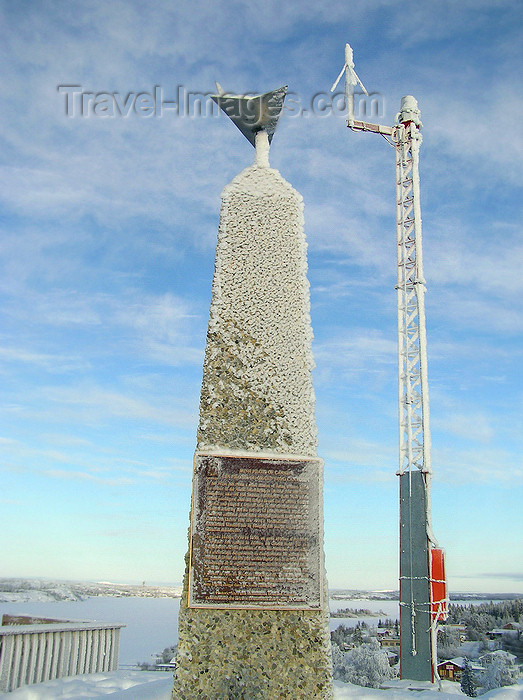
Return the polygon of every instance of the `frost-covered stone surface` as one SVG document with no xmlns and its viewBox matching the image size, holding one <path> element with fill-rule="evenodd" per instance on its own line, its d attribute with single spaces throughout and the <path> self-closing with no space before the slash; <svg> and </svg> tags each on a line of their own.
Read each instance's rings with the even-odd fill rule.
<svg viewBox="0 0 523 700">
<path fill-rule="evenodd" d="M 269 168 L 266 153 L 259 153 L 254 164 L 239 174 L 223 191 L 214 280 L 201 395 L 197 448 L 200 452 L 316 456 L 317 445 L 312 370 L 311 332 L 302 198 L 276 170 Z M 187 573 L 179 616 L 179 642 L 173 700 L 199 698 L 292 699 L 324 700 L 332 697 L 332 676 L 327 607 L 314 611 L 187 608 Z"/>
<path fill-rule="evenodd" d="M 282 177 L 277 170 L 255 164 L 238 175 L 223 191 L 221 213 L 201 397 L 198 450 L 223 447 L 257 451 L 268 450 L 312 456 L 316 454 L 317 438 L 314 414 L 314 396 L 311 372 L 313 366 L 306 257 L 306 245 L 303 229 L 303 204 L 301 196 Z"/>
</svg>

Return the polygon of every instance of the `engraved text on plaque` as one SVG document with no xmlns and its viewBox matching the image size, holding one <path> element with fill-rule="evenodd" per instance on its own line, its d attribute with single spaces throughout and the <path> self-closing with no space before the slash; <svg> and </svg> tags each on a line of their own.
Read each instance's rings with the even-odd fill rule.
<svg viewBox="0 0 523 700">
<path fill-rule="evenodd" d="M 322 460 L 315 458 L 261 458 L 252 454 L 244 456 L 228 456 L 196 453 L 190 554 L 191 558 L 189 600 L 189 607 L 316 609 L 321 607 L 322 582 L 321 575 L 322 526 L 320 510 L 320 485 Z"/>
</svg>

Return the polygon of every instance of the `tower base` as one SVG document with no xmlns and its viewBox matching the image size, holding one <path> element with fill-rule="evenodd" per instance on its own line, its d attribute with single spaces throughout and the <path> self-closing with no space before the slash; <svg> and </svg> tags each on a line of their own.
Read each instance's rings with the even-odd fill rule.
<svg viewBox="0 0 523 700">
<path fill-rule="evenodd" d="M 426 488 L 424 474 L 416 468 L 400 475 L 400 675 L 402 679 L 408 679 L 433 682 L 431 614 L 431 602 L 426 505 Z"/>
</svg>

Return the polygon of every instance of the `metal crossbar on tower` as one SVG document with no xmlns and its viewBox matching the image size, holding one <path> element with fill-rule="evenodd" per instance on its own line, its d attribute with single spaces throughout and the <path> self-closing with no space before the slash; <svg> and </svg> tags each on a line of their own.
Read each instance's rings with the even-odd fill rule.
<svg viewBox="0 0 523 700">
<path fill-rule="evenodd" d="M 423 274 L 419 169 L 419 151 L 422 140 L 420 114 L 415 98 L 410 95 L 402 98 L 401 107 L 394 126 L 387 126 L 356 120 L 354 113 L 354 89 L 357 84 L 368 94 L 354 70 L 353 53 L 348 43 L 345 48 L 345 64 L 331 90 L 335 89 L 344 72 L 348 116 L 347 125 L 354 131 L 365 131 L 381 134 L 396 151 L 397 274 L 399 428 L 400 526 L 400 658 L 401 677 L 416 680 L 438 680 L 436 642 L 438 621 L 446 618 L 447 602 L 443 550 L 439 549 L 432 531 L 430 511 L 431 449 L 429 418 L 425 310 L 425 282 Z"/>
<path fill-rule="evenodd" d="M 399 412 L 400 436 L 399 474 L 415 468 L 427 474 L 431 474 L 431 448 L 430 439 L 424 293 L 425 283 L 423 274 L 419 180 L 419 151 L 422 139 L 420 131 L 419 111 L 413 97 L 403 98 L 402 109 L 399 115 L 400 122 L 393 131 L 396 157 L 397 233 L 397 256 L 398 260 L 397 275 L 399 371 Z"/>
</svg>

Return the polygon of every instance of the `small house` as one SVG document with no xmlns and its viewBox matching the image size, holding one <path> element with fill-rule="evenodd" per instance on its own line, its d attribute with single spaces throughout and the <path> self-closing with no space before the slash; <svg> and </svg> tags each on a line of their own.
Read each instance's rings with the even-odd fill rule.
<svg viewBox="0 0 523 700">
<path fill-rule="evenodd" d="M 458 657 L 439 663 L 437 667 L 439 678 L 453 681 L 457 681 L 460 679 L 464 666 L 464 657 Z"/>
<path fill-rule="evenodd" d="M 514 630 L 518 632 L 519 633 L 521 633 L 523 629 L 523 625 L 521 623 L 515 622 L 507 622 L 503 627 L 503 629 L 508 630 Z"/>
<path fill-rule="evenodd" d="M 166 663 L 156 663 L 155 668 L 154 670 L 161 671 L 174 671 L 176 668 L 176 656 L 173 656 L 170 661 Z"/>
<path fill-rule="evenodd" d="M 400 643 L 400 638 L 393 636 L 384 636 L 379 639 L 380 646 L 383 648 L 399 647 Z"/>
<path fill-rule="evenodd" d="M 520 633 L 519 630 L 506 627 L 501 628 L 495 628 L 487 632 L 487 637 L 492 640 L 496 640 L 500 641 L 504 638 L 517 639 Z"/>
<path fill-rule="evenodd" d="M 391 667 L 397 664 L 399 660 L 399 653 L 389 649 L 385 652 L 388 662 Z"/>
<path fill-rule="evenodd" d="M 437 665 L 438 675 L 442 679 L 459 682 L 461 678 L 461 675 L 465 666 L 466 659 L 463 657 L 457 657 L 442 662 Z M 468 662 L 472 671 L 477 672 L 483 671 L 484 667 L 478 664 Z"/>
</svg>

